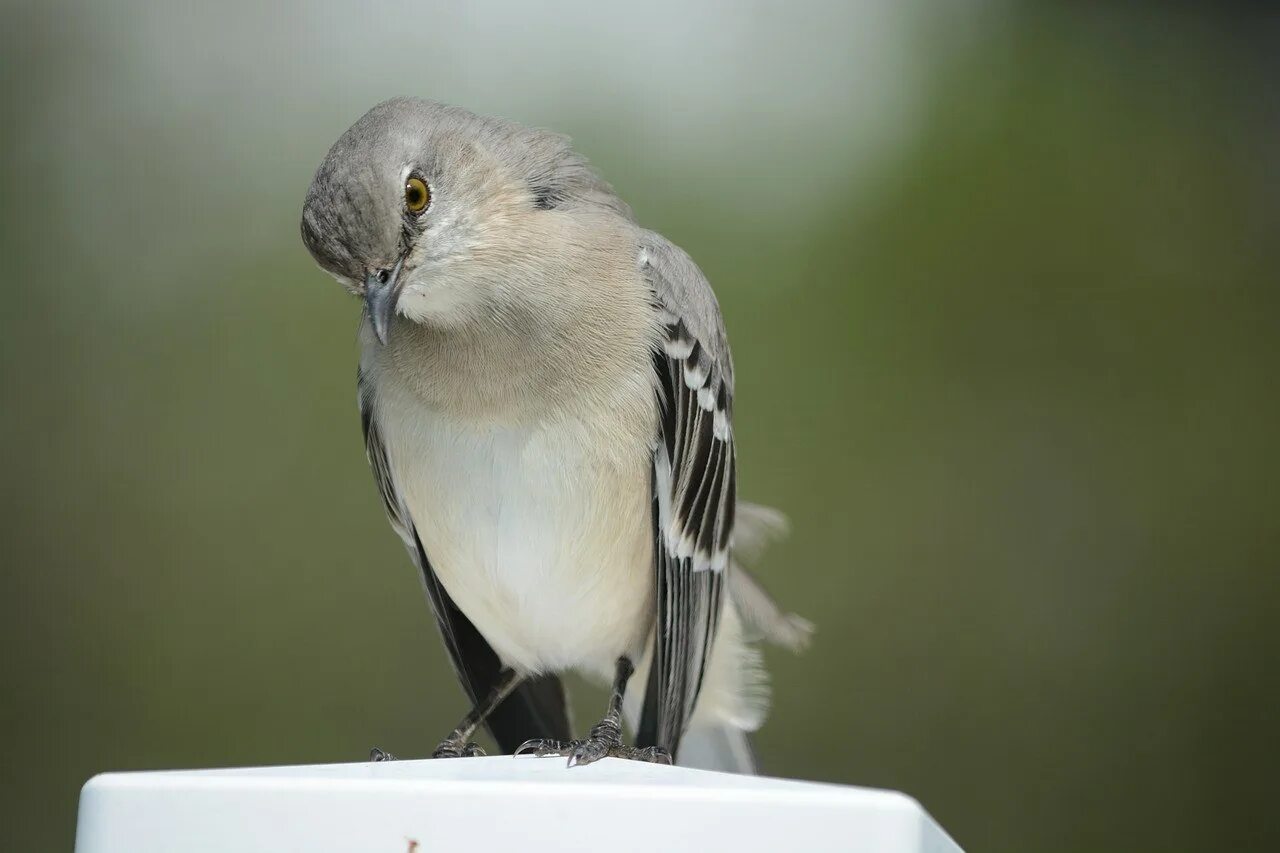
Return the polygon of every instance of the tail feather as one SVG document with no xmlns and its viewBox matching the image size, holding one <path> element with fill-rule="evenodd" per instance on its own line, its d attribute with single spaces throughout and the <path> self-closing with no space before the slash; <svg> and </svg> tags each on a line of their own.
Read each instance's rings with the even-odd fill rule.
<svg viewBox="0 0 1280 853">
<path fill-rule="evenodd" d="M 757 770 L 755 755 L 747 732 L 727 723 L 709 722 L 691 727 L 681 740 L 679 765 L 701 769 L 742 774 L 755 774 Z"/>
<path fill-rule="evenodd" d="M 729 574 L 728 595 L 740 615 L 748 638 L 752 640 L 762 640 L 797 653 L 806 648 L 814 630 L 813 624 L 797 614 L 785 612 L 754 576 L 744 568 L 743 563 L 750 565 L 757 561 L 769 544 L 786 536 L 789 526 L 786 518 L 779 510 L 739 500 L 733 550 L 734 563 Z"/>
<path fill-rule="evenodd" d="M 762 640 L 797 653 L 807 648 L 815 627 L 810 621 L 796 614 L 785 612 L 755 578 L 740 566 L 734 565 L 731 570 L 728 587 L 730 599 L 740 615 L 748 640 Z"/>
<path fill-rule="evenodd" d="M 770 543 L 786 533 L 786 518 L 776 510 L 739 500 L 734 535 L 733 558 L 727 572 L 725 606 L 696 707 L 678 747 L 678 765 L 731 773 L 756 774 L 757 764 L 748 734 L 760 726 L 768 710 L 769 688 L 756 641 L 765 641 L 799 652 L 808 642 L 814 626 L 800 616 L 784 611 L 754 577 L 742 567 L 742 562 L 753 563 Z M 628 691 L 623 714 L 634 733 L 640 717 L 644 691 Z M 632 683 L 647 684 L 653 644 L 647 643 L 649 651 L 638 661 Z"/>
</svg>

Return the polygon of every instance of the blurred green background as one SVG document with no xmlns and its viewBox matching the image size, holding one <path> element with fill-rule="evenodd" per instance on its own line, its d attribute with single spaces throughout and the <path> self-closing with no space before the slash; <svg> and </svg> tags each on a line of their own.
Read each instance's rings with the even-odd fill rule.
<svg viewBox="0 0 1280 853">
<path fill-rule="evenodd" d="M 907 790 L 971 851 L 1275 849 L 1280 461 L 1280 18 L 1265 4 L 709 3 L 481 5 L 129 3 L 5 3 L 0 38 L 0 248 L 8 297 L 0 314 L 0 624 L 1 847 L 19 851 L 69 848 L 79 785 L 99 770 L 360 760 L 374 743 L 406 756 L 426 753 L 464 709 L 409 561 L 385 522 L 364 460 L 354 402 L 356 303 L 312 263 L 298 237 L 299 206 L 312 172 L 333 140 L 372 103 L 394 94 L 421 94 L 569 132 L 649 225 L 691 251 L 718 290 L 736 352 L 742 494 L 787 510 L 795 530 L 759 570 L 770 589 L 820 628 L 804 657 L 768 652 L 777 697 L 757 745 L 768 773 Z"/>
</svg>

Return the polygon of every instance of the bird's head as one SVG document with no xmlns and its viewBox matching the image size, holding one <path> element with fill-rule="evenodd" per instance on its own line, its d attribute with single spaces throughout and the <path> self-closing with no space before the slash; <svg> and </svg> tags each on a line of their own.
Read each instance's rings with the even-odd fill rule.
<svg viewBox="0 0 1280 853">
<path fill-rule="evenodd" d="M 302 239 L 317 262 L 355 294 L 364 297 L 374 334 L 385 344 L 397 315 L 416 323 L 455 326 L 502 309 L 503 303 L 519 297 L 521 278 L 536 274 L 535 265 L 549 263 L 544 240 L 555 225 L 548 216 L 595 210 L 630 217 L 629 209 L 571 148 L 566 137 L 422 99 L 398 98 L 379 104 L 363 116 L 333 145 L 314 177 L 304 203 L 301 225 Z"/>
</svg>

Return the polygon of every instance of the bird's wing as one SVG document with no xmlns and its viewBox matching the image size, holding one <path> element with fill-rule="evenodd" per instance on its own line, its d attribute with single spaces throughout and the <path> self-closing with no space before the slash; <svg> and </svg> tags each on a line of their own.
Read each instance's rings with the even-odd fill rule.
<svg viewBox="0 0 1280 853">
<path fill-rule="evenodd" d="M 374 412 L 374 387 L 362 370 L 358 375 L 358 396 L 367 455 L 391 525 L 404 542 L 417 568 L 455 671 L 473 707 L 487 696 L 497 680 L 503 666 L 498 656 L 474 625 L 454 603 L 434 572 L 408 512 L 394 485 L 387 453 Z M 525 680 L 488 718 L 486 724 L 503 753 L 513 753 L 525 740 L 536 738 L 568 740 L 571 736 L 565 691 L 558 677 L 545 675 Z"/>
<path fill-rule="evenodd" d="M 698 695 L 722 607 L 722 592 L 736 503 L 736 467 L 731 418 L 733 370 L 722 318 L 710 285 L 689 256 L 658 234 L 642 232 L 637 263 L 651 289 L 664 336 L 654 353 L 654 368 L 661 415 L 659 433 L 655 438 L 652 473 L 654 550 L 657 607 L 654 655 L 637 739 L 640 746 L 657 745 L 675 753 Z"/>
</svg>

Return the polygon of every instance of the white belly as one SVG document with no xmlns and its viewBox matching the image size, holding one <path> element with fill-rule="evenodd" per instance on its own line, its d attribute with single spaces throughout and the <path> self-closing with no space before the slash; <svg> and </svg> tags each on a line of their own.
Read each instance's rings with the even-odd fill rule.
<svg viewBox="0 0 1280 853">
<path fill-rule="evenodd" d="M 482 427 L 448 419 L 406 394 L 380 394 L 378 413 L 395 484 L 405 502 L 433 568 L 448 593 L 508 665 L 527 672 L 558 671 L 572 667 L 608 675 L 618 655 L 639 653 L 653 617 L 648 446 L 619 447 L 599 440 L 601 425 L 571 421 L 536 427 Z"/>
</svg>

